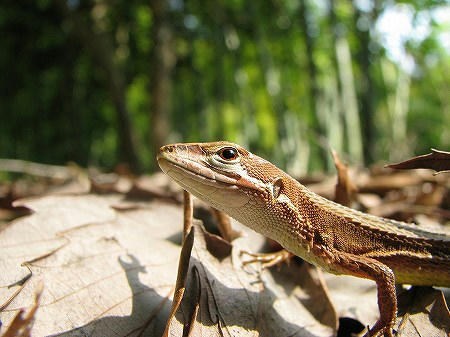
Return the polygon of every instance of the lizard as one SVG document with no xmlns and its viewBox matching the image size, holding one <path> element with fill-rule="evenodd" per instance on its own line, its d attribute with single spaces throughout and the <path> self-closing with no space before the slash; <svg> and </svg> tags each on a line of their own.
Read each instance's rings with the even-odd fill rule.
<svg viewBox="0 0 450 337">
<path fill-rule="evenodd" d="M 397 310 L 395 283 L 428 286 L 450 287 L 450 235 L 426 231 L 415 225 L 367 214 L 341 205 L 315 194 L 289 175 L 268 161 L 231 142 L 221 141 L 206 143 L 180 143 L 162 146 L 156 157 L 161 169 L 184 189 L 213 207 L 224 212 L 248 227 L 278 242 L 289 252 L 333 274 L 344 274 L 376 281 L 380 317 L 365 337 L 381 336 L 392 337 Z"/>
</svg>

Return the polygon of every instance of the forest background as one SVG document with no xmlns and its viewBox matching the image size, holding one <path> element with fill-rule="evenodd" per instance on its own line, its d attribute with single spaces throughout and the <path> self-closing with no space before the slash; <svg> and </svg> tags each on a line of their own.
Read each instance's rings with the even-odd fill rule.
<svg viewBox="0 0 450 337">
<path fill-rule="evenodd" d="M 226 140 L 234 141 L 265 157 L 295 175 L 332 169 L 333 162 L 328 148 L 333 148 L 354 165 L 367 166 L 375 162 L 394 161 L 429 152 L 430 147 L 447 150 L 450 142 L 450 6 L 447 1 L 431 0 L 410 1 L 346 0 L 297 1 L 291 0 L 246 1 L 242 0 L 187 1 L 181 0 L 122 1 L 112 0 L 44 0 L 28 1 L 4 0 L 0 3 L 0 67 L 2 74 L 0 85 L 0 157 L 21 159 L 50 164 L 76 163 L 82 166 L 97 166 L 110 170 L 123 162 L 135 173 L 156 171 L 155 154 L 160 145 L 172 142 Z M 9 178 L 3 171 L 0 177 Z"/>
</svg>

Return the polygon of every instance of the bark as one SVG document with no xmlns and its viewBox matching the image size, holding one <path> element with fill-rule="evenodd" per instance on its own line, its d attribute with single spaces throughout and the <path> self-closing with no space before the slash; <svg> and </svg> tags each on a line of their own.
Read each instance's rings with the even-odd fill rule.
<svg viewBox="0 0 450 337">
<path fill-rule="evenodd" d="M 175 61 L 175 57 L 172 46 L 172 33 L 168 18 L 167 0 L 150 0 L 150 6 L 153 17 L 152 40 L 154 44 L 151 60 L 150 87 L 151 102 L 150 109 L 150 140 L 150 145 L 153 149 L 153 154 L 156 154 L 159 148 L 166 143 L 168 136 L 169 95 L 171 80 L 171 74 Z M 156 161 L 152 164 L 156 165 Z"/>
<path fill-rule="evenodd" d="M 82 21 L 81 15 L 76 13 L 76 10 L 69 9 L 65 0 L 57 0 L 55 3 L 66 18 L 71 27 L 72 32 L 86 49 L 94 61 L 103 70 L 106 75 L 108 87 L 117 116 L 117 127 L 119 139 L 119 152 L 120 158 L 126 162 L 134 172 L 139 172 L 140 166 L 138 158 L 130 119 L 129 112 L 126 106 L 124 77 L 122 72 L 114 62 L 113 58 L 114 52 L 112 44 L 107 35 L 98 33 L 93 27 L 94 23 Z"/>
</svg>

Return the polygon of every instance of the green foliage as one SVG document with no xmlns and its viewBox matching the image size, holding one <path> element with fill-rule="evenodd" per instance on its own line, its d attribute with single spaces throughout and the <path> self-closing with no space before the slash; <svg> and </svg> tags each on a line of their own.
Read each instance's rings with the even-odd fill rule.
<svg viewBox="0 0 450 337">
<path fill-rule="evenodd" d="M 351 49 L 354 81 L 362 120 L 366 111 L 362 110 L 367 75 L 371 81 L 373 117 L 370 127 L 374 130 L 373 160 L 388 160 L 394 145 L 393 126 L 396 99 L 402 98 L 398 83 L 402 68 L 390 59 L 374 29 L 377 18 L 390 7 L 376 7 L 360 10 L 351 2 L 336 1 L 333 20 L 327 2 L 305 1 L 306 11 L 303 18 L 298 1 L 273 0 L 260 2 L 234 1 L 171 1 L 164 18 L 151 11 L 148 1 L 109 2 L 40 0 L 34 2 L 6 0 L 0 3 L 0 28 L 2 32 L 0 62 L 3 76 L 0 85 L 0 156 L 61 164 L 72 160 L 82 165 L 99 165 L 110 169 L 124 159 L 119 124 L 117 97 L 124 97 L 138 156 L 145 170 L 154 166 L 154 153 L 150 139 L 153 132 L 152 117 L 156 83 L 151 82 L 153 66 L 159 46 L 154 39 L 154 30 L 158 20 L 165 20 L 170 31 L 172 53 L 175 58 L 165 103 L 169 114 L 162 116 L 169 125 L 165 141 L 207 141 L 226 139 L 240 143 L 286 167 L 294 166 L 292 156 L 308 152 L 307 169 L 325 170 L 329 144 L 341 152 L 347 151 L 343 118 L 347 102 L 341 102 L 339 77 L 335 57 L 335 35 L 345 38 Z M 434 22 L 426 39 L 405 41 L 405 48 L 415 61 L 415 69 L 409 74 L 406 121 L 405 149 L 416 154 L 425 152 L 431 147 L 446 149 L 450 143 L 450 117 L 448 91 L 449 51 L 443 48 L 438 35 L 448 29 L 448 24 Z M 444 5 L 446 1 L 402 1 L 403 5 L 414 9 L 416 15 Z M 369 46 L 364 40 L 365 32 L 358 29 L 358 14 L 369 21 Z M 364 48 L 368 49 L 369 70 L 363 68 Z M 298 144 L 310 144 L 312 151 L 299 151 Z M 314 75 L 309 74 L 310 56 L 317 69 Z M 311 91 L 311 76 L 315 76 L 317 91 Z M 308 54 L 307 43 L 312 43 L 312 55 Z M 80 27 L 86 27 L 88 34 L 84 34 Z M 77 26 L 77 17 L 83 25 Z"/>
</svg>

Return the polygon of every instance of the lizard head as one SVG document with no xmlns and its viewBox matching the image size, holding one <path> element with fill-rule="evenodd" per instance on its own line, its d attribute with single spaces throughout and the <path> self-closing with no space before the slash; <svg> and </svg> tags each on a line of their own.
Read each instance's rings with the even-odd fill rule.
<svg viewBox="0 0 450 337">
<path fill-rule="evenodd" d="M 277 196 L 281 187 L 281 178 L 286 174 L 267 161 L 255 155 L 238 145 L 233 143 L 221 141 L 222 142 L 173 144 L 161 147 L 157 156 L 158 163 L 162 170 L 186 190 L 206 202 L 219 209 L 240 207 L 252 200 L 259 199 L 269 200 Z"/>
</svg>

